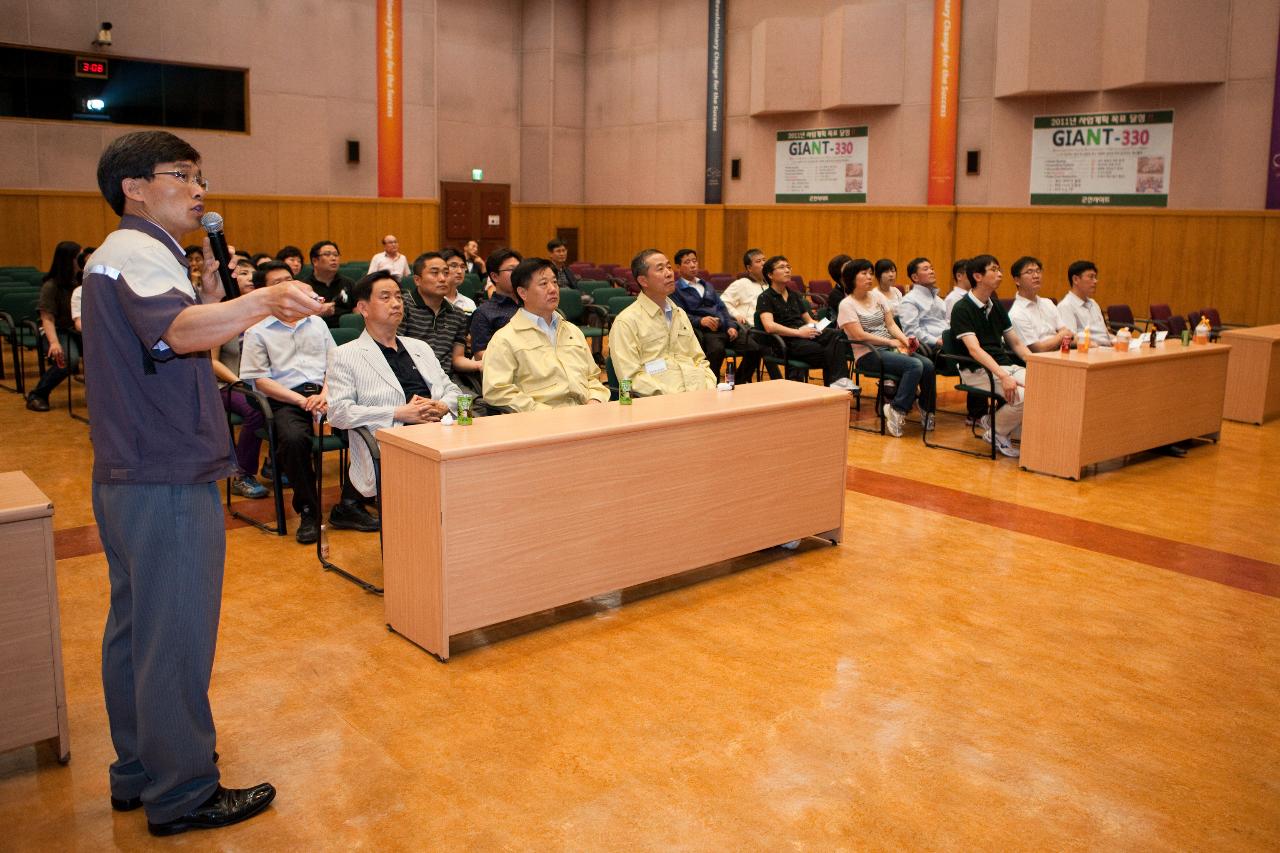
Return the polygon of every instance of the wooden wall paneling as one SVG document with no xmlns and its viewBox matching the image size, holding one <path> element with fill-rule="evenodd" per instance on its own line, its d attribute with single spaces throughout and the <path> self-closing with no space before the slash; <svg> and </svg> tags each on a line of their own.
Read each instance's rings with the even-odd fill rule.
<svg viewBox="0 0 1280 853">
<path fill-rule="evenodd" d="M 274 255 L 285 244 L 280 237 L 280 205 L 272 199 L 214 199 L 206 202 L 206 209 L 220 213 L 224 220 L 224 232 L 230 245 L 251 252 L 266 252 Z"/>
<path fill-rule="evenodd" d="M 311 245 L 322 239 L 330 239 L 329 208 L 326 202 L 320 198 L 313 200 L 292 200 L 278 202 L 279 240 L 280 244 L 275 251 L 286 245 L 296 246 L 303 252 L 304 263 L 308 263 L 307 257 Z"/>
<path fill-rule="evenodd" d="M 1112 304 L 1129 304 L 1136 317 L 1146 316 L 1150 302 L 1154 220 L 1148 215 L 1098 214 L 1093 219 L 1093 252 L 1089 259 L 1098 265 L 1100 284 L 1097 300 L 1104 306 Z M 1064 269 L 1053 284 L 1064 293 L 1067 284 Z"/>
<path fill-rule="evenodd" d="M 1036 243 L 1037 251 L 1027 253 L 1040 258 L 1045 266 L 1042 293 L 1056 300 L 1060 299 L 1068 290 L 1067 269 L 1074 260 L 1091 259 L 1093 252 L 1093 219 L 1092 215 L 1073 212 L 1043 213 L 1039 218 L 1039 233 Z M 1001 259 L 1007 276 L 1016 255 Z M 1012 287 L 1003 293 L 1006 298 L 1011 298 L 1014 292 Z M 1103 305 L 1107 304 L 1108 297 L 1105 293 L 1100 296 Z"/>
<path fill-rule="evenodd" d="M 1034 213 L 1020 212 L 991 212 L 989 219 L 989 231 L 986 252 L 998 258 L 1009 284 L 1000 288 L 1004 297 L 1011 298 L 1015 289 L 1011 280 L 1011 269 L 1015 260 L 1026 255 L 1040 257 L 1048 263 L 1042 256 L 1041 239 L 1041 218 Z"/>
<path fill-rule="evenodd" d="M 743 268 L 742 257 L 747 250 L 754 247 L 749 241 L 749 213 L 743 209 L 725 208 L 724 215 L 723 244 L 724 272 L 739 273 Z"/>
<path fill-rule="evenodd" d="M 399 242 L 400 251 L 408 256 L 410 261 L 425 250 L 440 248 L 430 243 L 422 242 L 423 229 L 422 225 L 423 213 L 421 204 L 396 200 L 378 200 L 375 204 L 374 223 L 377 233 L 376 251 L 371 251 L 370 256 L 381 250 L 381 239 L 389 234 L 396 236 Z"/>
<path fill-rule="evenodd" d="M 905 277 L 904 267 L 907 259 L 894 257 L 898 246 L 899 224 L 896 212 L 872 209 L 865 212 L 861 219 L 861 238 L 856 256 L 866 257 L 873 262 L 881 258 L 890 258 L 897 264 L 900 277 Z"/>
<path fill-rule="evenodd" d="M 557 227 L 579 228 L 579 259 L 595 262 L 600 261 L 594 256 L 591 241 L 592 235 L 583 228 L 583 208 L 579 205 L 512 204 L 510 233 L 512 247 L 524 256 L 546 256 L 545 243 L 555 236 Z"/>
<path fill-rule="evenodd" d="M 939 284 L 943 283 L 947 277 L 942 270 L 951 264 L 951 231 L 947 224 L 952 218 L 949 212 L 944 216 L 936 216 L 927 211 L 900 211 L 898 215 L 898 242 L 894 257 L 899 258 L 900 277 L 906 279 L 906 264 L 915 257 L 928 257 L 939 274 Z"/>
<path fill-rule="evenodd" d="M 52 256 L 51 250 L 47 257 L 42 257 L 42 242 L 40 230 L 39 201 L 36 195 L 1 195 L 0 200 L 0 265 L 17 266 L 34 266 L 45 270 Z"/>
<path fill-rule="evenodd" d="M 38 222 L 33 218 L 31 226 L 38 225 L 39 246 L 37 256 L 43 260 L 34 266 L 47 270 L 57 243 L 66 240 L 73 240 L 82 246 L 99 245 L 107 234 L 114 229 L 118 219 L 99 194 L 50 194 L 38 196 Z"/>
<path fill-rule="evenodd" d="M 737 267 L 732 261 L 732 256 L 726 257 L 723 252 L 724 242 L 724 208 L 718 206 L 703 209 L 702 214 L 702 234 L 700 240 L 700 261 L 705 268 L 712 272 L 731 272 Z"/>
<path fill-rule="evenodd" d="M 1180 292 L 1180 283 L 1185 275 L 1182 250 L 1186 237 L 1188 222 L 1186 217 L 1161 217 L 1153 220 L 1152 227 L 1153 238 L 1151 257 L 1151 272 L 1149 280 L 1149 303 L 1167 303 L 1175 313 L 1185 314 L 1191 308 L 1186 302 L 1186 294 Z"/>
<path fill-rule="evenodd" d="M 332 200 L 328 201 L 329 213 L 329 232 L 325 237 L 336 242 L 342 253 L 341 259 L 343 263 L 358 260 L 368 260 L 381 249 L 381 234 L 377 233 L 376 210 L 374 204 L 366 200 Z"/>
<path fill-rule="evenodd" d="M 1258 316 L 1258 292 L 1263 278 L 1257 264 L 1264 233 L 1264 222 L 1261 217 L 1233 216 L 1220 216 L 1218 222 L 1215 257 L 1211 268 L 1196 270 L 1195 275 L 1202 280 L 1205 293 L 1200 304 L 1193 308 L 1216 307 L 1222 320 L 1227 323 L 1241 323 L 1256 324 Z"/>
<path fill-rule="evenodd" d="M 989 244 L 990 214 L 975 209 L 957 209 L 955 220 L 955 245 L 954 252 L 957 257 L 969 258 L 977 254 L 985 253 Z"/>
<path fill-rule="evenodd" d="M 1202 307 L 1206 296 L 1211 295 L 1215 273 L 1214 266 L 1218 236 L 1219 217 L 1213 215 L 1199 216 L 1183 216 L 1185 227 L 1179 251 L 1179 268 L 1171 274 L 1169 291 L 1174 309 L 1184 314 Z"/>
<path fill-rule="evenodd" d="M 1256 254 L 1259 264 L 1255 273 L 1257 293 L 1254 323 L 1258 325 L 1264 325 L 1280 323 L 1280 216 L 1272 216 L 1264 219 L 1263 237 Z"/>
<path fill-rule="evenodd" d="M 415 244 L 423 249 L 412 249 L 411 260 L 438 241 L 440 232 L 440 206 L 437 200 L 424 200 L 417 203 L 420 215 L 419 228 Z"/>
</svg>

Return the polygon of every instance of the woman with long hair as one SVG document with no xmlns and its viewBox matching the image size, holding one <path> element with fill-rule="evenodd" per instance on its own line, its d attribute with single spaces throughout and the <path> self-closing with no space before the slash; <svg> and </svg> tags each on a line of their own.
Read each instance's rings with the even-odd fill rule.
<svg viewBox="0 0 1280 853">
<path fill-rule="evenodd" d="M 27 397 L 27 409 L 43 412 L 50 410 L 48 399 L 51 393 L 76 367 L 79 357 L 79 343 L 71 313 L 71 297 L 78 284 L 80 272 L 78 258 L 82 246 L 74 241 L 61 241 L 55 248 L 49 270 L 43 278 L 39 300 L 40 330 L 49 364 L 37 386 Z"/>
</svg>

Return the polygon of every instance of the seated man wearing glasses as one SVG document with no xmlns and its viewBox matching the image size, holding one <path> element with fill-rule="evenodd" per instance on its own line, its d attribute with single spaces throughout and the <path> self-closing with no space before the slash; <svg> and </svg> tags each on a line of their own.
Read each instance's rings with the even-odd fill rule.
<svg viewBox="0 0 1280 853">
<path fill-rule="evenodd" d="M 488 271 L 486 275 L 492 288 L 490 296 L 478 306 L 471 319 L 470 330 L 473 359 L 482 360 L 484 352 L 494 334 L 508 323 L 518 310 L 511 283 L 511 274 L 523 259 L 519 252 L 508 248 L 499 248 L 490 254 L 484 266 Z"/>
<path fill-rule="evenodd" d="M 325 309 L 321 316 L 329 327 L 337 327 L 341 316 L 351 313 L 353 305 L 351 301 L 350 293 L 354 283 L 340 273 L 340 252 L 337 244 L 329 240 L 323 240 L 314 244 L 310 250 L 310 258 L 313 270 L 304 280 L 318 294 L 325 298 Z"/>
</svg>

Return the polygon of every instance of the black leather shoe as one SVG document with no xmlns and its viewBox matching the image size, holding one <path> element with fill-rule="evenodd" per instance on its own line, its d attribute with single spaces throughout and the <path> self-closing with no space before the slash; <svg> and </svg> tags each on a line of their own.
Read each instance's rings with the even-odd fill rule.
<svg viewBox="0 0 1280 853">
<path fill-rule="evenodd" d="M 1171 457 L 1178 458 L 1185 458 L 1187 455 L 1187 449 L 1177 444 L 1169 444 L 1158 449 L 1158 452 Z"/>
<path fill-rule="evenodd" d="M 329 517 L 329 523 L 333 528 L 353 530 L 364 532 L 375 532 L 379 530 L 380 524 L 379 519 L 368 512 L 357 503 L 353 502 L 342 501 L 332 508 Z"/>
<path fill-rule="evenodd" d="M 170 836 L 194 829 L 213 829 L 231 825 L 249 819 L 263 810 L 272 802 L 276 793 L 274 787 L 267 782 L 245 789 L 230 789 L 219 786 L 211 797 L 199 807 L 173 820 L 161 823 L 148 822 L 148 828 L 151 834 L 157 836 Z"/>
<path fill-rule="evenodd" d="M 313 544 L 318 540 L 319 534 L 318 522 L 315 515 L 305 514 L 300 517 L 299 525 L 295 535 L 296 541 L 301 544 Z"/>
<path fill-rule="evenodd" d="M 48 412 L 51 408 L 47 400 L 32 394 L 27 397 L 26 408 L 32 411 L 41 412 Z"/>
<path fill-rule="evenodd" d="M 140 797 L 136 797 L 124 799 L 111 797 L 110 802 L 113 810 L 121 812 L 127 812 L 135 810 L 143 805 Z M 212 758 L 215 765 L 221 757 L 215 749 Z"/>
</svg>

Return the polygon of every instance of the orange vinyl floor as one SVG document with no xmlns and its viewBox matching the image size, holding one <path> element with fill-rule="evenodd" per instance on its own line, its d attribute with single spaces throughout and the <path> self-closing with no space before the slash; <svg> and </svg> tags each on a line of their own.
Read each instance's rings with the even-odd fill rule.
<svg viewBox="0 0 1280 853">
<path fill-rule="evenodd" d="M 1020 472 L 1013 460 L 990 461 L 923 447 L 914 421 L 901 439 L 850 430 L 844 544 L 807 541 L 795 553 L 775 549 L 456 638 L 452 661 L 443 665 L 384 627 L 381 600 L 318 566 L 313 550 L 237 522 L 229 523 L 225 593 L 212 695 L 224 783 L 236 787 L 271 780 L 280 794 L 267 813 L 235 827 L 163 840 L 148 837 L 142 811 L 118 815 L 109 808 L 106 766 L 112 759 L 100 679 L 100 641 L 108 600 L 106 567 L 92 523 L 88 428 L 67 416 L 65 386 L 48 414 L 29 413 L 16 394 L 0 391 L 0 470 L 22 469 L 52 498 L 72 759 L 63 767 L 47 744 L 0 753 L 0 850 L 204 849 L 217 850 L 1252 850 L 1280 850 L 1280 427 L 1224 423 L 1220 443 L 1196 446 L 1184 460 L 1146 454 L 1098 466 L 1080 483 Z M 716 514 L 718 490 L 756 488 L 764 501 L 778 499 L 769 484 L 751 482 L 746 472 L 719 471 L 708 455 L 705 504 L 665 509 L 705 515 L 708 535 L 736 521 Z M 335 532 L 332 559 L 358 574 L 380 581 L 376 535 Z M 977 445 L 954 418 L 943 418 L 942 438 Z M 338 469 L 331 459 L 325 473 L 331 503 Z M 268 517 L 271 501 L 237 502 Z M 789 436 L 786 452 L 803 452 L 803 436 Z M 495 494 L 494 523 L 507 511 Z M 72 390 L 83 413 L 83 385 Z"/>
</svg>

